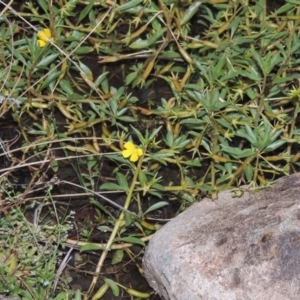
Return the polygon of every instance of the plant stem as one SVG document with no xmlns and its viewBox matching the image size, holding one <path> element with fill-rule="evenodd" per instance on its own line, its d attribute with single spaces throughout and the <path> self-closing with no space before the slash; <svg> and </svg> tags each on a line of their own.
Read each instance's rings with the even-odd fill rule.
<svg viewBox="0 0 300 300">
<path fill-rule="evenodd" d="M 120 215 L 117 221 L 116 222 L 112 232 L 111 233 L 110 237 L 106 244 L 106 246 L 102 253 L 96 268 L 95 273 L 96 275 L 94 276 L 86 296 L 85 295 L 85 300 L 90 299 L 91 299 L 91 295 L 98 280 L 99 275 L 104 262 L 118 232 L 121 224 L 124 219 L 125 215 L 124 211 L 121 211 Z M 143 162 L 144 154 L 139 160 L 133 177 L 131 185 L 128 192 L 126 200 L 124 205 L 124 209 L 128 209 L 132 199 L 132 194 L 133 194 L 138 175 L 139 172 L 141 168 Z"/>
</svg>

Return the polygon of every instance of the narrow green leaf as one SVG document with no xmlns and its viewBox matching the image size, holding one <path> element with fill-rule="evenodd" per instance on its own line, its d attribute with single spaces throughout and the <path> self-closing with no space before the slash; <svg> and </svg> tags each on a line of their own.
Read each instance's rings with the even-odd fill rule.
<svg viewBox="0 0 300 300">
<path fill-rule="evenodd" d="M 164 34 L 167 29 L 166 28 L 162 28 L 162 30 L 160 31 L 155 32 L 154 34 L 148 37 L 148 39 L 144 40 L 140 38 L 135 41 L 128 46 L 133 49 L 142 49 L 150 47 L 152 45 Z"/>
<path fill-rule="evenodd" d="M 122 116 L 118 117 L 118 120 L 126 122 L 136 122 L 136 119 L 132 117 L 128 116 Z"/>
<path fill-rule="evenodd" d="M 133 0 L 131 1 L 127 1 L 123 4 L 119 6 L 115 9 L 114 10 L 115 12 L 120 11 L 125 11 L 136 6 L 140 3 L 144 1 L 142 0 Z"/>
<path fill-rule="evenodd" d="M 162 126 L 160 126 L 154 130 L 149 137 L 149 139 L 150 141 L 154 139 L 154 136 L 155 138 L 160 130 L 161 130 Z"/>
<path fill-rule="evenodd" d="M 224 151 L 232 156 L 237 159 L 244 158 L 251 156 L 255 154 L 255 150 L 253 149 L 242 149 L 235 147 L 231 147 L 223 145 L 221 145 L 221 146 L 223 150 Z"/>
<path fill-rule="evenodd" d="M 89 46 L 82 46 L 78 48 L 74 51 L 74 54 L 83 55 L 85 55 L 94 51 L 94 48 Z"/>
<path fill-rule="evenodd" d="M 59 162 L 58 161 L 54 159 L 54 160 L 51 161 L 51 169 L 55 172 L 57 172 L 59 168 Z"/>
<path fill-rule="evenodd" d="M 145 242 L 140 239 L 135 237 L 130 236 L 128 237 L 120 238 L 116 238 L 115 241 L 122 241 L 127 243 L 136 244 L 143 246 L 145 246 Z"/>
<path fill-rule="evenodd" d="M 195 167 L 200 167 L 202 165 L 201 162 L 200 158 L 194 158 L 196 159 L 184 161 L 183 163 L 188 166 Z"/>
<path fill-rule="evenodd" d="M 100 250 L 100 247 L 98 245 L 91 243 L 89 244 L 87 244 L 83 246 L 80 248 L 80 252 L 88 251 L 93 250 Z"/>
<path fill-rule="evenodd" d="M 65 93 L 66 91 L 67 96 L 72 95 L 74 92 L 70 84 L 70 81 L 66 80 L 67 79 L 62 79 L 61 81 L 60 79 L 59 85 L 62 89 Z"/>
<path fill-rule="evenodd" d="M 145 211 L 143 215 L 145 215 L 150 212 L 158 209 L 167 205 L 169 205 L 169 203 L 165 201 L 162 201 L 158 202 L 151 206 Z"/>
<path fill-rule="evenodd" d="M 156 183 L 153 183 L 151 186 L 152 188 L 160 191 L 165 191 L 166 190 L 164 186 L 160 184 Z"/>
<path fill-rule="evenodd" d="M 105 225 L 100 225 L 102 226 L 98 226 L 97 229 L 103 232 L 110 232 L 113 230 L 111 228 Z"/>
<path fill-rule="evenodd" d="M 128 191 L 129 188 L 127 179 L 123 174 L 119 173 L 117 173 L 116 176 L 118 182 L 121 187 L 124 191 Z"/>
<path fill-rule="evenodd" d="M 93 74 L 89 67 L 88 67 L 80 61 L 79 60 L 79 64 L 80 68 L 82 71 L 86 76 L 89 80 L 93 82 Z"/>
<path fill-rule="evenodd" d="M 257 95 L 253 89 L 252 88 L 248 88 L 247 90 L 246 88 L 246 93 L 248 97 L 252 100 L 256 98 L 257 96 Z"/>
<path fill-rule="evenodd" d="M 133 73 L 129 73 L 126 77 L 125 81 L 126 85 L 129 85 L 130 84 L 138 77 L 139 73 L 137 72 L 131 72 Z"/>
<path fill-rule="evenodd" d="M 140 141 L 143 141 L 144 139 L 142 134 L 139 130 L 134 127 L 135 126 L 130 125 L 131 127 L 138 137 Z"/>
<path fill-rule="evenodd" d="M 40 88 L 40 90 L 43 90 L 44 88 L 49 86 L 51 82 L 52 82 L 58 78 L 61 73 L 61 71 L 57 71 L 55 72 L 51 72 L 43 82 Z"/>
<path fill-rule="evenodd" d="M 254 132 L 248 124 L 245 124 L 244 129 L 241 129 L 237 131 L 237 135 L 245 138 L 253 144 L 256 144 L 257 142 L 257 138 Z"/>
<path fill-rule="evenodd" d="M 264 152 L 274 151 L 275 150 L 287 142 L 283 140 L 278 140 L 274 142 L 268 146 L 264 149 Z"/>
<path fill-rule="evenodd" d="M 36 67 L 38 68 L 42 68 L 48 66 L 51 62 L 55 61 L 53 60 L 59 56 L 59 54 L 57 53 L 53 53 L 55 54 L 51 54 L 45 57 L 38 63 Z"/>
<path fill-rule="evenodd" d="M 68 299 L 68 293 L 66 292 L 62 292 L 60 293 L 54 298 L 52 299 L 55 300 L 63 300 Z M 25 300 L 29 299 L 32 299 L 32 297 L 27 298 L 23 296 L 25 295 L 23 293 L 22 297 L 23 295 L 22 299 L 27 299 Z M 81 298 L 77 298 L 79 299 L 81 300 Z M 76 298 L 74 299 L 76 300 Z M 79 292 L 80 294 L 80 291 Z"/>
<path fill-rule="evenodd" d="M 275 12 L 276 14 L 280 14 L 285 13 L 294 8 L 295 7 L 294 4 L 288 3 L 282 6 L 277 10 Z"/>
<path fill-rule="evenodd" d="M 108 278 L 104 278 L 105 283 L 108 284 L 112 291 L 114 296 L 117 297 L 119 296 L 119 288 L 115 281 L 112 280 Z"/>
<path fill-rule="evenodd" d="M 277 141 L 277 139 L 281 134 L 283 130 L 284 129 L 280 129 L 280 130 L 275 131 L 277 132 L 272 133 L 272 135 L 270 137 L 272 142 L 274 142 L 276 139 Z"/>
<path fill-rule="evenodd" d="M 112 259 L 111 264 L 114 265 L 120 263 L 122 260 L 124 255 L 124 251 L 121 249 L 119 249 L 115 251 Z"/>
<path fill-rule="evenodd" d="M 231 30 L 231 37 L 232 39 L 235 34 L 240 23 L 241 19 L 240 17 L 236 16 L 233 20 L 230 26 Z"/>
<path fill-rule="evenodd" d="M 81 293 L 82 292 L 78 289 L 77 291 L 76 289 L 75 296 L 75 300 L 82 300 Z M 69 297 L 67 296 L 63 299 L 67 299 Z"/>
<path fill-rule="evenodd" d="M 101 185 L 100 188 L 102 190 L 124 190 L 120 185 L 113 183 L 105 183 Z"/>
<path fill-rule="evenodd" d="M 107 74 L 109 74 L 109 72 L 103 72 L 105 73 L 101 73 L 97 78 L 94 83 L 94 87 L 97 88 L 98 88 L 101 83 L 106 80 L 107 80 Z M 103 91 L 106 93 L 109 91 Z"/>
<path fill-rule="evenodd" d="M 139 181 L 142 187 L 144 187 L 147 183 L 147 178 L 145 172 L 142 170 L 140 170 L 138 174 Z"/>
<path fill-rule="evenodd" d="M 181 195 L 182 199 L 183 199 L 189 202 L 190 203 L 194 203 L 195 201 L 195 197 L 194 197 L 187 193 L 184 193 Z"/>
<path fill-rule="evenodd" d="M 47 16 L 48 16 L 49 12 L 48 14 L 48 5 L 45 0 L 38 0 L 38 2 L 39 6 L 43 9 Z"/>
<path fill-rule="evenodd" d="M 190 5 L 189 5 L 187 10 L 185 11 L 183 15 L 180 19 L 180 25 L 182 26 L 188 22 L 197 12 L 198 11 L 201 4 L 201 2 L 199 1 L 195 1 Z"/>
<path fill-rule="evenodd" d="M 254 172 L 252 166 L 248 164 L 245 168 L 244 171 L 247 181 L 247 182 L 251 182 L 253 180 L 253 176 Z"/>
<path fill-rule="evenodd" d="M 95 0 L 90 0 L 89 2 L 81 12 L 79 16 L 77 21 L 77 25 L 87 16 L 89 12 L 92 8 L 95 2 Z"/>
</svg>

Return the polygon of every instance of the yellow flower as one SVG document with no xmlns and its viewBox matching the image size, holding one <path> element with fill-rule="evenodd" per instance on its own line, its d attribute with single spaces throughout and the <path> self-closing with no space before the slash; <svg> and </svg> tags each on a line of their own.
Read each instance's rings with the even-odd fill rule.
<svg viewBox="0 0 300 300">
<path fill-rule="evenodd" d="M 38 37 L 37 43 L 39 47 L 45 47 L 49 41 L 47 40 L 51 38 L 51 33 L 50 29 L 46 28 L 42 30 L 37 33 L 37 39 Z"/>
<path fill-rule="evenodd" d="M 126 158 L 130 157 L 130 161 L 135 162 L 139 159 L 139 157 L 143 155 L 143 151 L 142 149 L 137 147 L 130 141 L 129 141 L 124 144 L 125 151 L 124 149 L 122 152 L 122 154 L 124 158 Z"/>
</svg>

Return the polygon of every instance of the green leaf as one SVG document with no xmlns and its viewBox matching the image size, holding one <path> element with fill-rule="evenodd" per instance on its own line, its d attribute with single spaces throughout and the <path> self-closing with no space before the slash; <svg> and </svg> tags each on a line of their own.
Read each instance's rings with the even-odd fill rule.
<svg viewBox="0 0 300 300">
<path fill-rule="evenodd" d="M 98 245 L 91 243 L 89 244 L 87 244 L 83 246 L 80 248 L 80 252 L 88 251 L 93 250 L 100 250 L 100 247 Z"/>
<path fill-rule="evenodd" d="M 136 40 L 136 41 L 129 45 L 130 48 L 135 49 L 142 49 L 147 48 L 154 44 L 165 32 L 167 30 L 166 28 L 162 28 L 161 30 L 156 32 L 152 35 L 147 38 L 149 39 L 144 40 L 140 38 Z"/>
<path fill-rule="evenodd" d="M 187 10 L 185 11 L 183 15 L 180 19 L 180 25 L 182 26 L 188 22 L 196 13 L 198 11 L 201 4 L 201 2 L 199 1 L 195 1 L 190 5 L 189 5 Z"/>
<path fill-rule="evenodd" d="M 142 134 L 139 130 L 134 127 L 135 126 L 130 125 L 133 130 L 138 137 L 138 139 L 142 142 L 144 139 Z"/>
<path fill-rule="evenodd" d="M 63 79 L 59 81 L 59 85 L 62 89 L 67 95 L 68 96 L 74 94 L 74 92 L 70 84 L 70 81 L 65 79 Z"/>
<path fill-rule="evenodd" d="M 139 73 L 137 72 L 133 72 L 129 73 L 126 77 L 125 81 L 126 85 L 129 85 L 130 84 L 138 77 Z"/>
<path fill-rule="evenodd" d="M 275 133 L 274 131 L 270 137 L 272 142 L 276 140 L 277 140 L 277 139 L 281 134 L 283 130 L 284 129 L 279 129 L 281 130 L 277 130 Z M 266 121 L 265 124 L 267 124 Z"/>
<path fill-rule="evenodd" d="M 100 188 L 102 190 L 124 190 L 120 185 L 113 183 L 105 183 L 101 185 Z"/>
<path fill-rule="evenodd" d="M 275 150 L 287 142 L 283 140 L 278 140 L 269 145 L 264 149 L 264 152 L 274 151 Z"/>
<path fill-rule="evenodd" d="M 83 55 L 85 55 L 94 51 L 94 48 L 89 46 L 83 46 L 76 48 L 76 50 L 74 52 L 74 54 Z"/>
<path fill-rule="evenodd" d="M 111 262 L 112 265 L 120 263 L 122 260 L 124 255 L 124 251 L 121 249 L 119 249 L 115 251 Z"/>
<path fill-rule="evenodd" d="M 255 144 L 257 143 L 257 138 L 254 132 L 249 125 L 245 124 L 244 128 L 246 129 L 241 129 L 237 131 L 237 134 L 238 136 L 246 138 L 250 143 L 254 145 Z"/>
<path fill-rule="evenodd" d="M 127 1 L 123 4 L 119 6 L 115 9 L 114 10 L 115 12 L 120 11 L 125 11 L 136 6 L 140 3 L 144 1 L 142 0 L 133 0 L 131 1 Z"/>
<path fill-rule="evenodd" d="M 93 81 L 93 74 L 89 67 L 88 67 L 80 61 L 79 62 L 79 66 L 82 71 L 90 81 Z"/>
<path fill-rule="evenodd" d="M 220 74 L 221 76 L 223 72 L 224 74 L 224 66 L 226 62 L 226 55 L 225 53 L 219 57 L 218 62 L 214 69 L 214 74 L 215 72 L 216 77 L 220 77 Z"/>
<path fill-rule="evenodd" d="M 119 119 L 117 120 L 120 120 L 126 122 L 134 122 L 137 120 L 135 118 L 128 116 L 121 116 L 117 118 Z"/>
<path fill-rule="evenodd" d="M 55 61 L 53 60 L 59 56 L 59 54 L 57 53 L 53 53 L 55 54 L 51 54 L 45 57 L 38 63 L 36 67 L 39 68 L 43 68 L 47 66 L 52 62 Z"/>
<path fill-rule="evenodd" d="M 45 0 L 38 0 L 38 3 L 42 9 L 43 9 L 47 16 L 48 16 L 49 12 L 48 14 L 48 5 Z"/>
<path fill-rule="evenodd" d="M 81 12 L 77 20 L 77 25 L 86 17 L 91 9 L 92 9 L 95 2 L 95 0 L 90 0 L 83 10 Z"/>
<path fill-rule="evenodd" d="M 142 187 L 144 187 L 147 183 L 147 178 L 144 171 L 142 170 L 140 170 L 138 174 L 139 181 Z"/>
<path fill-rule="evenodd" d="M 51 83 L 59 77 L 61 73 L 61 71 L 55 71 L 57 72 L 52 71 L 43 82 L 40 88 L 40 90 L 43 90 L 44 88 L 49 86 L 50 84 Z"/>
<path fill-rule="evenodd" d="M 133 221 L 132 216 L 130 213 L 127 212 L 123 213 L 125 214 L 126 227 L 130 226 L 132 223 L 132 219 Z"/>
<path fill-rule="evenodd" d="M 253 149 L 241 149 L 236 147 L 232 147 L 224 145 L 221 145 L 221 146 L 223 150 L 224 151 L 232 156 L 237 159 L 244 158 L 251 156 L 253 156 L 255 154 L 255 150 Z"/>
<path fill-rule="evenodd" d="M 149 137 L 149 139 L 147 140 L 151 141 L 155 138 L 153 137 L 156 137 L 159 131 L 161 130 L 162 126 L 160 126 L 154 130 Z"/>
<path fill-rule="evenodd" d="M 145 215 L 150 212 L 158 209 L 167 205 L 169 205 L 169 203 L 165 201 L 162 201 L 158 202 L 151 206 L 145 211 L 143 215 Z"/>
<path fill-rule="evenodd" d="M 180 124 L 193 125 L 203 125 L 205 122 L 204 121 L 200 119 L 191 118 L 187 118 L 182 120 L 181 119 Z"/>
<path fill-rule="evenodd" d="M 162 185 L 157 183 L 153 183 L 151 186 L 152 188 L 160 191 L 166 191 L 165 187 Z"/>
<path fill-rule="evenodd" d="M 247 182 L 251 182 L 253 180 L 253 176 L 254 172 L 252 166 L 248 164 L 245 168 L 244 171 L 247 181 Z"/>
<path fill-rule="evenodd" d="M 135 237 L 130 236 L 128 237 L 120 238 L 116 238 L 115 241 L 122 241 L 127 243 L 136 244 L 143 246 L 145 246 L 145 242 L 140 239 Z"/>
<path fill-rule="evenodd" d="M 187 193 L 184 193 L 181 195 L 182 199 L 183 199 L 191 203 L 194 203 L 195 201 L 195 197 L 194 197 Z"/>
<path fill-rule="evenodd" d="M 251 69 L 251 72 L 243 71 L 244 70 L 239 71 L 240 74 L 245 77 L 254 81 L 260 81 L 261 79 L 261 77 L 256 70 L 253 67 L 249 69 Z"/>
<path fill-rule="evenodd" d="M 75 296 L 75 300 L 82 300 L 81 293 L 82 292 L 78 289 L 77 291 L 76 289 Z M 69 298 L 67 297 L 65 298 L 63 299 L 65 299 Z"/>
<path fill-rule="evenodd" d="M 294 4 L 288 3 L 282 6 L 277 10 L 274 12 L 278 15 L 279 14 L 285 13 L 294 8 L 295 7 Z"/>
<path fill-rule="evenodd" d="M 246 93 L 248 97 L 252 100 L 255 100 L 253 99 L 257 98 L 257 94 L 255 92 L 252 88 L 248 88 L 247 90 L 246 88 Z"/>
<path fill-rule="evenodd" d="M 108 284 L 112 291 L 114 296 L 117 297 L 119 296 L 119 288 L 116 282 L 108 278 L 104 278 L 105 283 Z"/>
<path fill-rule="evenodd" d="M 110 232 L 113 230 L 111 228 L 105 225 L 100 225 L 102 226 L 98 226 L 97 229 L 103 232 Z"/>
<path fill-rule="evenodd" d="M 206 150 L 208 153 L 211 153 L 211 150 L 210 145 L 211 147 L 210 142 L 209 144 L 206 140 L 202 139 L 201 144 Z"/>
<path fill-rule="evenodd" d="M 62 292 L 60 293 L 54 298 L 52 299 L 55 300 L 63 300 L 68 299 L 68 293 L 66 292 Z M 82 300 L 81 299 L 81 297 L 79 298 L 75 298 L 75 300 L 78 299 Z M 23 295 L 21 296 L 23 296 L 22 298 L 22 299 L 26 299 L 27 298 L 23 298 L 25 296 Z M 32 297 L 28 298 L 28 299 L 32 299 Z M 79 292 L 80 294 L 80 291 Z M 76 293 L 77 295 L 77 292 Z"/>
<path fill-rule="evenodd" d="M 200 158 L 194 158 L 196 159 L 184 161 L 183 163 L 188 166 L 195 167 L 200 167 L 202 165 L 201 162 Z"/>
<path fill-rule="evenodd" d="M 174 153 L 167 153 L 165 152 L 161 153 L 157 152 L 159 153 L 150 154 L 149 157 L 152 159 L 156 160 L 165 165 L 167 164 L 165 160 L 163 159 L 169 157 L 173 157 L 174 155 Z"/>
<path fill-rule="evenodd" d="M 233 20 L 230 26 L 231 30 L 231 39 L 232 39 L 236 32 L 240 23 L 241 19 L 240 17 L 236 16 Z"/>
<path fill-rule="evenodd" d="M 51 161 L 51 167 L 54 172 L 57 172 L 59 168 L 59 164 L 57 160 L 55 160 L 55 159 Z"/>
<path fill-rule="evenodd" d="M 121 173 L 117 173 L 116 176 L 118 182 L 121 187 L 124 191 L 128 191 L 129 189 L 127 178 L 122 174 Z"/>
<path fill-rule="evenodd" d="M 98 88 L 100 84 L 102 84 L 106 79 L 107 81 L 107 74 L 109 74 L 109 72 L 106 72 L 102 73 L 99 75 L 94 83 L 94 87 L 97 88 Z M 109 92 L 107 91 L 109 90 L 104 90 L 105 93 Z"/>
</svg>

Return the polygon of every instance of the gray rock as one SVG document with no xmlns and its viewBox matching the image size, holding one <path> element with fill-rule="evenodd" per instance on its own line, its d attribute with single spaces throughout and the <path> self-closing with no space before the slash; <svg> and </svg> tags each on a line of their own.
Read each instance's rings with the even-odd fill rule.
<svg viewBox="0 0 300 300">
<path fill-rule="evenodd" d="M 282 178 L 275 184 L 274 188 L 253 194 L 247 192 L 240 198 L 233 198 L 230 191 L 219 193 L 219 200 L 213 201 L 207 198 L 195 204 L 175 218 L 158 231 L 150 241 L 145 254 L 143 264 L 146 278 L 151 286 L 166 299 L 177 300 L 267 300 L 300 300 L 300 173 L 291 176 Z"/>
</svg>

